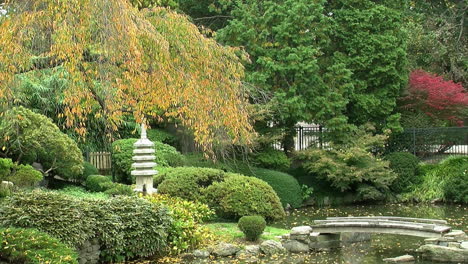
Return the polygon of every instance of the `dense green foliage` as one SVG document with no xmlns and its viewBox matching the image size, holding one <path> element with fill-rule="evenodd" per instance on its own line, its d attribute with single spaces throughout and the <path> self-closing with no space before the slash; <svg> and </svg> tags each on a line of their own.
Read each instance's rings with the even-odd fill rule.
<svg viewBox="0 0 468 264">
<path fill-rule="evenodd" d="M 177 254 L 195 249 L 207 242 L 207 239 L 209 235 L 206 228 L 201 225 L 204 221 L 211 219 L 215 213 L 206 205 L 198 202 L 188 201 L 178 197 L 174 197 L 160 194 L 156 194 L 151 196 L 144 196 L 144 198 L 158 205 L 163 204 L 169 208 L 171 217 L 174 219 L 169 229 L 169 237 L 168 237 L 170 253 Z"/>
<path fill-rule="evenodd" d="M 14 166 L 14 165 L 11 159 L 5 158 L 0 158 L 0 180 L 4 180 L 12 173 L 11 171 Z"/>
<path fill-rule="evenodd" d="M 40 264 L 46 263 L 67 264 L 77 264 L 77 254 L 73 249 L 47 234 L 33 229 L 13 228 L 0 228 L 0 259 L 4 259 L 11 263 Z"/>
<path fill-rule="evenodd" d="M 466 197 L 466 183 L 465 183 L 468 160 L 468 156 L 453 156 L 447 158 L 438 164 L 434 165 L 424 166 L 422 170 L 423 176 L 423 181 L 413 192 L 408 195 L 409 198 L 418 200 L 419 201 L 424 201 L 443 200 L 461 202 L 465 201 Z"/>
<path fill-rule="evenodd" d="M 105 183 L 113 182 L 111 181 L 113 180 L 109 177 L 108 177 L 101 175 L 89 175 L 86 179 L 85 185 L 88 190 L 94 192 L 102 192 L 106 190 L 106 188 L 102 185 Z"/>
<path fill-rule="evenodd" d="M 201 191 L 215 182 L 223 181 L 227 174 L 224 171 L 215 169 L 207 168 L 185 167 L 178 167 L 169 169 L 155 177 L 155 185 L 157 185 L 158 191 L 163 194 L 180 197 L 188 200 L 195 201 L 200 200 L 202 196 Z"/>
<path fill-rule="evenodd" d="M 245 236 L 248 241 L 254 241 L 258 240 L 258 239 L 263 232 L 266 226 L 266 222 L 264 218 L 260 216 L 244 216 L 239 219 L 238 224 L 239 229 L 243 232 Z"/>
<path fill-rule="evenodd" d="M 346 103 L 343 95 L 347 92 L 339 82 L 341 77 L 331 77 L 333 85 L 328 86 L 322 78 L 323 71 L 320 67 L 319 59 L 323 54 L 322 50 L 328 43 L 326 32 L 330 19 L 325 16 L 324 1 L 294 0 L 279 1 L 275 0 L 258 1 L 254 0 L 233 1 L 232 18 L 227 26 L 217 32 L 217 37 L 221 42 L 231 45 L 243 47 L 251 59 L 245 63 L 246 71 L 246 80 L 257 88 L 250 93 L 255 101 L 262 100 L 263 94 L 267 95 L 268 100 L 261 106 L 269 112 L 258 126 L 264 130 L 271 131 L 266 124 L 269 120 L 276 128 L 285 129 L 282 141 L 286 150 L 291 152 L 292 146 L 291 141 L 294 132 L 293 128 L 299 120 L 313 121 L 317 123 L 340 124 L 347 121 L 342 115 Z"/>
<path fill-rule="evenodd" d="M 398 193 L 410 191 L 415 185 L 421 183 L 421 179 L 419 176 L 419 159 L 411 153 L 405 152 L 394 152 L 385 156 L 385 159 L 389 161 L 389 168 L 395 172 L 398 176 L 394 181 L 391 186 L 391 190 Z"/>
<path fill-rule="evenodd" d="M 153 142 L 161 142 L 165 144 L 167 144 L 171 146 L 176 147 L 178 142 L 176 137 L 170 133 L 162 129 L 152 128 L 154 129 L 151 129 L 147 130 L 147 138 Z"/>
<path fill-rule="evenodd" d="M 112 182 L 107 182 L 100 185 L 104 188 L 104 193 L 111 196 L 123 195 L 126 196 L 133 196 L 137 194 L 133 190 L 132 186 L 124 184 Z"/>
<path fill-rule="evenodd" d="M 456 82 L 462 83 L 464 87 L 467 87 L 468 70 L 466 57 L 468 53 L 466 28 L 466 1 L 451 0 L 443 1 L 434 0 L 430 1 L 420 0 L 412 1 L 412 7 L 407 14 L 407 22 L 405 27 L 408 32 L 408 57 L 411 69 L 421 69 L 444 76 Z"/>
<path fill-rule="evenodd" d="M 464 203 L 468 204 L 468 160 L 465 160 L 465 163 L 460 165 L 459 172 L 446 180 L 444 188 L 444 198 L 449 201 Z"/>
<path fill-rule="evenodd" d="M 238 175 L 229 175 L 223 182 L 216 182 L 202 190 L 205 202 L 216 211 L 217 215 L 223 218 L 230 219 L 238 219 L 243 216 L 250 215 L 258 215 L 262 216 L 267 220 L 277 220 L 284 217 L 285 213 L 278 197 L 274 190 L 265 182 L 257 178 Z"/>
<path fill-rule="evenodd" d="M 37 114 L 28 109 L 21 107 L 16 107 L 6 111 L 0 121 L 0 138 L 5 139 L 4 144 L 0 150 L 0 156 L 6 156 L 20 163 L 31 163 L 35 161 L 41 163 L 47 171 L 53 172 L 66 179 L 85 180 L 81 178 L 83 167 L 83 159 L 82 154 L 75 142 L 66 135 L 62 133 L 56 125 L 49 119 L 43 115 Z"/>
<path fill-rule="evenodd" d="M 43 174 L 32 167 L 33 166 L 20 164 L 20 165 L 13 163 L 11 159 L 4 159 L 0 158 L 0 181 L 10 181 L 16 186 L 21 188 L 34 187 L 43 179 Z"/>
<path fill-rule="evenodd" d="M 15 172 L 7 178 L 7 180 L 12 182 L 17 186 L 22 188 L 26 187 L 33 187 L 37 186 L 38 182 L 42 180 L 44 178 L 43 177 L 42 173 L 34 169 L 32 166 L 28 165 L 24 165 L 20 164 L 20 165 L 15 166 Z"/>
<path fill-rule="evenodd" d="M 101 256 L 103 260 L 116 261 L 148 256 L 163 252 L 166 245 L 168 226 L 172 223 L 166 208 L 157 206 L 141 198 L 120 196 L 112 199 L 78 199 L 68 195 L 51 192 L 36 191 L 28 193 L 19 193 L 9 197 L 0 206 L 0 225 L 30 228 L 34 228 L 47 233 L 57 238 L 61 241 L 71 246 L 78 247 L 84 242 L 94 237 L 98 238 L 101 244 Z"/>
<path fill-rule="evenodd" d="M 129 184 L 133 183 L 134 179 L 131 175 L 132 168 L 131 166 L 133 162 L 132 158 L 133 156 L 133 145 L 138 139 L 124 139 L 113 142 L 112 147 L 112 162 L 113 174 L 117 182 Z M 184 163 L 182 155 L 173 147 L 163 143 L 154 140 L 155 156 L 155 162 L 160 166 L 166 167 L 167 166 L 180 166 Z"/>
<path fill-rule="evenodd" d="M 284 207 L 288 204 L 293 208 L 299 208 L 302 204 L 302 191 L 301 187 L 298 182 L 294 177 L 290 175 L 285 173 L 267 169 L 253 168 L 253 173 L 254 177 L 258 178 L 268 183 L 275 191 L 280 199 L 281 202 Z"/>
<path fill-rule="evenodd" d="M 276 150 L 272 148 L 266 148 L 253 155 L 253 162 L 256 166 L 273 170 L 282 171 L 287 171 L 291 165 L 291 161 L 290 160 L 283 151 Z"/>
<path fill-rule="evenodd" d="M 99 173 L 98 169 L 92 164 L 86 161 L 83 164 L 84 169 L 81 178 L 85 181 L 86 181 L 88 176 L 93 175 L 98 175 Z"/>
<path fill-rule="evenodd" d="M 335 145 L 331 150 L 315 149 L 311 149 L 299 152 L 297 155 L 297 160 L 302 162 L 302 166 L 308 174 L 326 181 L 333 187 L 341 191 L 356 191 L 361 183 L 374 187 L 373 191 L 377 190 L 384 193 L 388 191 L 390 186 L 398 175 L 389 169 L 389 162 L 381 159 L 377 153 L 371 153 L 383 147 L 386 137 L 382 135 L 373 135 L 364 131 L 359 131 L 353 137 L 353 141 L 345 145 Z M 370 189 L 367 187 L 360 192 L 368 193 Z M 366 195 L 362 197 L 377 197 L 374 195 Z"/>
<path fill-rule="evenodd" d="M 331 13 L 332 19 L 330 31 L 331 45 L 325 49 L 332 54 L 340 56 L 339 63 L 343 63 L 346 69 L 350 71 L 351 75 L 346 81 L 350 88 L 347 92 L 347 104 L 345 113 L 350 122 L 359 125 L 372 121 L 377 128 L 399 129 L 399 115 L 395 113 L 396 101 L 402 90 L 406 86 L 408 78 L 406 44 L 407 37 L 404 30 L 404 12 L 406 5 L 406 1 L 380 1 L 366 0 L 358 1 L 338 0 L 329 2 L 327 12 Z M 339 65 L 335 62 L 335 66 Z"/>
</svg>

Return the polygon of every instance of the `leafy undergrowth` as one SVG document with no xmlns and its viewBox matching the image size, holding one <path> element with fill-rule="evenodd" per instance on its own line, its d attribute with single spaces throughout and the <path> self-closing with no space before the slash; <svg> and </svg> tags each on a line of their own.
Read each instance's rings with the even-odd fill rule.
<svg viewBox="0 0 468 264">
<path fill-rule="evenodd" d="M 229 242 L 250 244 L 257 242 L 250 242 L 246 240 L 243 233 L 238 229 L 237 223 L 233 223 L 226 222 L 222 223 L 216 222 L 218 223 L 209 223 L 205 225 L 220 241 Z M 289 233 L 289 230 L 283 229 L 267 226 L 263 233 L 260 237 L 260 241 L 265 240 L 275 240 L 279 241 L 280 239 L 276 237 Z"/>
</svg>

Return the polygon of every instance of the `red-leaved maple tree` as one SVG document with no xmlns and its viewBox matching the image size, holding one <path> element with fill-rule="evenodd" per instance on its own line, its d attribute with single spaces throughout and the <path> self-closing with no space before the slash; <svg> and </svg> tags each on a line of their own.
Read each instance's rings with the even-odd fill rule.
<svg viewBox="0 0 468 264">
<path fill-rule="evenodd" d="M 402 99 L 405 103 L 403 107 L 408 110 L 417 111 L 421 111 L 433 118 L 441 120 L 446 120 L 457 125 L 462 126 L 468 107 L 468 93 L 460 83 L 455 83 L 451 80 L 447 81 L 443 79 L 443 77 L 420 70 L 414 70 L 410 75 L 407 95 Z"/>
</svg>

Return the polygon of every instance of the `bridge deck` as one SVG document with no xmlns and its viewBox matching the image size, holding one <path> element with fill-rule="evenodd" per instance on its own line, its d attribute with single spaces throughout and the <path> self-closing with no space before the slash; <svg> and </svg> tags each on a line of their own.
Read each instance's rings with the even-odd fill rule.
<svg viewBox="0 0 468 264">
<path fill-rule="evenodd" d="M 425 219 L 420 219 L 423 221 L 417 222 L 417 218 L 387 217 L 345 217 L 339 218 L 333 217 L 326 220 L 318 220 L 314 221 L 316 224 L 312 226 L 314 232 L 327 233 L 343 233 L 347 232 L 368 233 L 381 233 L 407 235 L 422 237 L 439 237 L 445 233 L 450 232 L 451 228 L 443 223 L 447 222 L 443 220 Z"/>
</svg>

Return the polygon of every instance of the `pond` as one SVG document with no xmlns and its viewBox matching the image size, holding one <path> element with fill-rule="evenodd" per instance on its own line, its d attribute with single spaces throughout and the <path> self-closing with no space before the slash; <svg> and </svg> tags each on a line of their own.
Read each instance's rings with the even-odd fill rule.
<svg viewBox="0 0 468 264">
<path fill-rule="evenodd" d="M 313 220 L 323 219 L 334 216 L 399 216 L 423 218 L 443 219 L 448 221 L 449 225 L 456 229 L 461 229 L 468 233 L 468 206 L 464 205 L 429 205 L 417 204 L 413 205 L 403 204 L 395 204 L 391 205 L 366 205 L 340 206 L 324 208 L 318 208 L 310 207 L 292 211 L 284 221 L 274 223 L 273 226 L 289 229 L 294 226 L 313 224 Z M 280 263 L 329 264 L 333 263 L 354 264 L 379 264 L 384 263 L 382 259 L 409 254 L 423 244 L 424 238 L 397 235 L 379 234 L 373 234 L 371 242 L 355 243 L 345 247 L 327 252 L 320 252 L 303 255 L 296 254 L 288 256 L 278 256 L 268 259 L 262 259 L 260 263 L 270 263 L 275 264 Z M 199 262 L 198 263 L 220 264 L 223 263 L 243 263 L 237 260 L 224 259 Z M 415 263 L 422 264 L 428 264 L 433 262 L 419 260 Z"/>
</svg>

